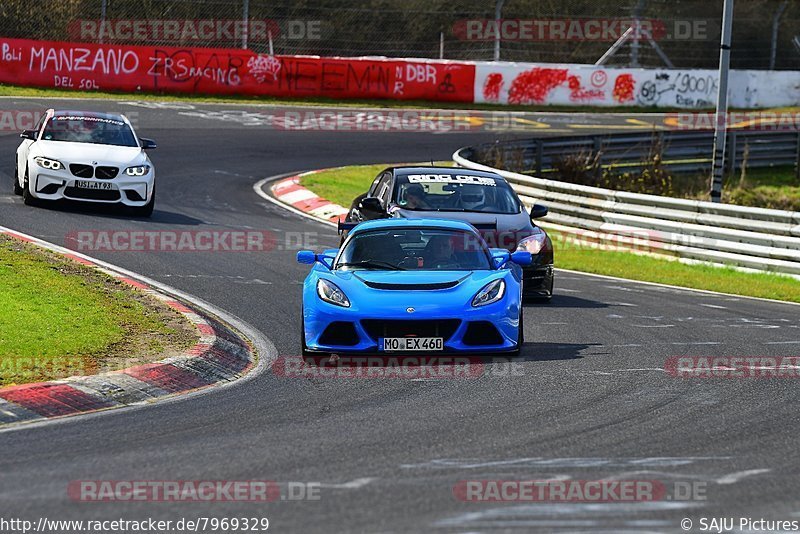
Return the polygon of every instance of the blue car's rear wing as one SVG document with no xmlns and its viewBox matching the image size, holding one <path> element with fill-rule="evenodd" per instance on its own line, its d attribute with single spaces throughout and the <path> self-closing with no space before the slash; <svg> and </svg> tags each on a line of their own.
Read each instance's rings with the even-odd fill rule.
<svg viewBox="0 0 800 534">
<path fill-rule="evenodd" d="M 342 222 L 341 220 L 337 222 L 337 227 L 338 235 L 342 235 L 343 232 L 352 230 L 358 223 L 356 222 Z"/>
</svg>

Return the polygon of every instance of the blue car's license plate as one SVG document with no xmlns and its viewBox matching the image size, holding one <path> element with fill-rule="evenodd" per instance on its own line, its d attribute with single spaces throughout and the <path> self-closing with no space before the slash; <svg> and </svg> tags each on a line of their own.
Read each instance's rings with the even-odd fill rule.
<svg viewBox="0 0 800 534">
<path fill-rule="evenodd" d="M 439 351 L 443 350 L 443 338 L 439 337 L 429 338 L 417 338 L 410 337 L 406 338 L 380 338 L 379 343 L 379 350 L 388 352 L 397 351 Z"/>
</svg>

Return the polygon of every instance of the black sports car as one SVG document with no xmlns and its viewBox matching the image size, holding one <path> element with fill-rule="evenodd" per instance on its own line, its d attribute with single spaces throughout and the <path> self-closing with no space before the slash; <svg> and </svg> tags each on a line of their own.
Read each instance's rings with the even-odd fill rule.
<svg viewBox="0 0 800 534">
<path fill-rule="evenodd" d="M 506 248 L 510 251 L 525 250 L 533 255 L 532 265 L 523 269 L 523 292 L 525 297 L 549 299 L 552 295 L 554 278 L 552 242 L 546 232 L 532 221 L 547 214 L 547 207 L 536 204 L 527 212 L 515 192 L 501 175 L 460 168 L 432 167 L 398 167 L 388 168 L 378 174 L 367 192 L 354 200 L 346 219 L 349 223 L 382 218 L 434 218 L 466 221 L 478 229 L 491 248 Z"/>
</svg>

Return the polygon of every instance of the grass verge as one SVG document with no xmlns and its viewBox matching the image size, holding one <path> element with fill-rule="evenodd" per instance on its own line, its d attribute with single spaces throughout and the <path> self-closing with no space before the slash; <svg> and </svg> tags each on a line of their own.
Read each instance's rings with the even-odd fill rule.
<svg viewBox="0 0 800 534">
<path fill-rule="evenodd" d="M 389 100 L 365 99 L 339 100 L 327 98 L 303 98 L 294 99 L 238 95 L 226 96 L 195 94 L 132 92 L 84 91 L 62 89 L 30 87 L 0 84 L 0 96 L 74 98 L 101 99 L 131 99 L 143 101 L 175 101 L 195 103 L 241 103 L 289 106 L 344 107 L 357 107 L 417 109 L 450 109 L 488 111 L 560 112 L 583 113 L 640 113 L 655 112 L 664 113 L 680 111 L 680 109 L 630 106 L 618 107 L 537 105 L 511 105 L 476 103 L 458 103 L 411 100 Z"/>
<path fill-rule="evenodd" d="M 0 234 L 0 386 L 41 381 L 115 370 L 179 354 L 193 344 L 197 338 L 194 329 L 183 316 L 162 303 L 122 282 L 95 269 L 75 263 L 56 254 Z"/>
<path fill-rule="evenodd" d="M 734 269 L 703 264 L 688 264 L 626 252 L 601 250 L 592 247 L 567 244 L 567 236 L 550 231 L 555 246 L 555 266 L 566 269 L 623 278 L 740 295 L 795 302 L 800 302 L 800 280 L 775 274 L 742 272 Z M 351 166 L 323 171 L 300 179 L 302 184 L 324 198 L 346 207 L 350 205 L 353 198 L 366 191 L 374 177 L 390 164 Z"/>
</svg>

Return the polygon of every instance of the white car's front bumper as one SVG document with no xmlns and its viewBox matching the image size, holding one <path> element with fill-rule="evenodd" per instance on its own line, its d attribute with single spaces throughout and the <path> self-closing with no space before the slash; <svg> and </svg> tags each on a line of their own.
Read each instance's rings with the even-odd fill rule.
<svg viewBox="0 0 800 534">
<path fill-rule="evenodd" d="M 154 175 L 153 167 L 145 176 L 128 176 L 122 169 L 114 179 L 82 178 L 73 175 L 69 169 L 51 170 L 32 165 L 29 177 L 31 193 L 36 198 L 46 200 L 55 200 L 66 199 L 86 202 L 109 203 L 119 203 L 133 207 L 144 206 L 150 199 L 153 193 Z M 89 184 L 99 184 L 94 188 L 84 187 Z"/>
</svg>

